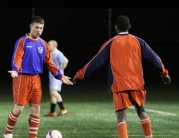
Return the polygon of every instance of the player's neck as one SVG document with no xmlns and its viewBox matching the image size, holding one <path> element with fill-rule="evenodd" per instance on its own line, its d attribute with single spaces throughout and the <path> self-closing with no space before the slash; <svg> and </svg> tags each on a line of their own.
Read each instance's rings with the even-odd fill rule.
<svg viewBox="0 0 179 138">
<path fill-rule="evenodd" d="M 30 33 L 28 34 L 27 35 L 28 38 L 36 40 L 40 38 L 38 37 L 36 37 Z"/>
<path fill-rule="evenodd" d="M 57 49 L 54 49 L 49 52 L 53 52 Z"/>
</svg>

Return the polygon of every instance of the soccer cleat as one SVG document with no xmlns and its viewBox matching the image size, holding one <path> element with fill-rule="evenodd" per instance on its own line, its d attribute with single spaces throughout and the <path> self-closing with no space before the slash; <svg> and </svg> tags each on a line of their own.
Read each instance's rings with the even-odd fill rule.
<svg viewBox="0 0 179 138">
<path fill-rule="evenodd" d="M 68 113 L 66 109 L 62 110 L 61 109 L 60 114 L 59 112 L 57 116 L 61 116 L 67 114 Z"/>
<path fill-rule="evenodd" d="M 56 112 L 50 112 L 47 114 L 43 116 L 50 117 L 56 117 L 57 116 Z"/>
<path fill-rule="evenodd" d="M 4 134 L 4 138 L 13 138 L 13 134 Z"/>
</svg>

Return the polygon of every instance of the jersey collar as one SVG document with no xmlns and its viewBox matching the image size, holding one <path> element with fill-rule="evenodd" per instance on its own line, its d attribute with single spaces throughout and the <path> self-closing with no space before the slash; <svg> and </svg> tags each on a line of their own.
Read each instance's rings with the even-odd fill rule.
<svg viewBox="0 0 179 138">
<path fill-rule="evenodd" d="M 118 34 L 128 34 L 128 32 L 121 32 Z"/>
</svg>

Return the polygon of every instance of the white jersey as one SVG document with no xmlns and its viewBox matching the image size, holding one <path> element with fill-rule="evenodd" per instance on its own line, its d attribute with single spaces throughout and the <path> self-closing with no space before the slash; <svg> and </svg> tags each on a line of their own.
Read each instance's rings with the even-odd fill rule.
<svg viewBox="0 0 179 138">
<path fill-rule="evenodd" d="M 56 49 L 55 50 L 51 52 L 52 58 L 52 60 L 56 66 L 60 71 L 63 75 L 64 74 L 64 70 L 61 69 L 62 66 L 64 62 L 67 62 L 68 60 L 60 50 Z M 51 73 L 49 70 L 49 89 L 51 90 L 53 90 L 51 89 L 56 90 L 60 92 L 61 91 L 62 81 L 55 79 L 55 78 Z"/>
</svg>

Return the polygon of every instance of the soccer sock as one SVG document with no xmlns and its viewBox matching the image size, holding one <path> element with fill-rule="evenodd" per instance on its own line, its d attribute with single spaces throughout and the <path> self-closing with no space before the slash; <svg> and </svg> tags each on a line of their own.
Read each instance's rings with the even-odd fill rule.
<svg viewBox="0 0 179 138">
<path fill-rule="evenodd" d="M 128 138 L 127 125 L 125 122 L 122 122 L 118 123 L 117 127 L 118 133 L 118 138 Z"/>
<path fill-rule="evenodd" d="M 36 138 L 38 132 L 38 128 L 40 121 L 40 116 L 30 115 L 29 120 L 29 128 L 30 126 L 29 131 L 29 138 Z"/>
<path fill-rule="evenodd" d="M 152 133 L 152 131 L 150 119 L 151 118 L 148 117 L 144 118 L 140 120 L 143 131 L 143 132 L 145 136 L 145 138 L 153 138 Z"/>
<path fill-rule="evenodd" d="M 58 102 L 59 108 L 62 110 L 66 109 L 65 108 L 62 101 L 60 102 Z"/>
<path fill-rule="evenodd" d="M 14 127 L 16 124 L 18 117 L 18 115 L 15 115 L 12 110 L 9 114 L 7 121 L 7 124 L 6 129 L 4 133 L 7 134 L 9 134 L 13 132 Z"/>
<path fill-rule="evenodd" d="M 52 103 L 51 104 L 50 112 L 52 113 L 56 111 L 55 110 L 56 104 Z"/>
</svg>

